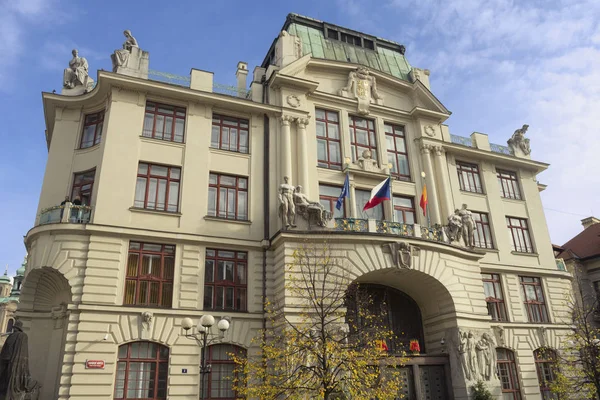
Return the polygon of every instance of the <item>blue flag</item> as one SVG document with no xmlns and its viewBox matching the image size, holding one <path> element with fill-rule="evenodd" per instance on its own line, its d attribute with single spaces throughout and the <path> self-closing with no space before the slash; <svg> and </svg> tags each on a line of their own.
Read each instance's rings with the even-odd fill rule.
<svg viewBox="0 0 600 400">
<path fill-rule="evenodd" d="M 340 195 L 336 203 L 336 210 L 340 210 L 343 205 L 344 199 L 345 197 L 349 197 L 349 174 L 346 174 L 345 182 Z"/>
</svg>

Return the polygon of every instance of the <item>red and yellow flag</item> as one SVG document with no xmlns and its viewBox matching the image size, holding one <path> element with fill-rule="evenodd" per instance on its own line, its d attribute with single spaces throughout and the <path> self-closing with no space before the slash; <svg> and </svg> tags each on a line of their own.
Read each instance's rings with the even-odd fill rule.
<svg viewBox="0 0 600 400">
<path fill-rule="evenodd" d="M 420 205 L 422 209 L 424 217 L 426 214 L 426 208 L 428 203 L 427 194 L 426 184 L 423 184 L 422 195 L 421 194 Z"/>
</svg>

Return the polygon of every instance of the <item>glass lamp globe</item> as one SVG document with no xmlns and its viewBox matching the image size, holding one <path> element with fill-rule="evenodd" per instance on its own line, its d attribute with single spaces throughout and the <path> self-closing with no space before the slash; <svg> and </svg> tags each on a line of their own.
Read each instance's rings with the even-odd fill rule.
<svg viewBox="0 0 600 400">
<path fill-rule="evenodd" d="M 203 326 L 202 326 L 201 322 L 199 322 L 196 328 L 199 333 L 204 333 L 206 330 L 207 329 Z"/>
<path fill-rule="evenodd" d="M 186 330 L 186 331 L 192 328 L 193 324 L 193 322 L 191 318 L 187 317 L 182 320 L 181 324 L 184 330 Z"/>
<path fill-rule="evenodd" d="M 230 326 L 230 322 L 226 319 L 222 319 L 218 322 L 217 326 L 220 331 L 224 332 L 228 330 Z"/>
<path fill-rule="evenodd" d="M 213 326 L 215 322 L 215 318 L 211 315 L 203 315 L 200 320 L 200 325 L 201 325 L 206 328 L 209 328 Z"/>
</svg>

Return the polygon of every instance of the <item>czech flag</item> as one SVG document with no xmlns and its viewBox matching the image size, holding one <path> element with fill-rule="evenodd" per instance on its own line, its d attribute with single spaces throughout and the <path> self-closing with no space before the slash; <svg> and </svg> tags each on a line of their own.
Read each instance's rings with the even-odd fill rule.
<svg viewBox="0 0 600 400">
<path fill-rule="evenodd" d="M 368 202 L 364 205 L 363 212 L 376 206 L 385 200 L 391 200 L 391 178 L 388 178 L 382 182 L 372 189 L 370 198 Z"/>
<path fill-rule="evenodd" d="M 428 203 L 427 194 L 426 184 L 423 185 L 422 193 L 420 201 L 420 206 L 422 209 L 424 217 L 426 214 L 426 208 Z"/>
</svg>

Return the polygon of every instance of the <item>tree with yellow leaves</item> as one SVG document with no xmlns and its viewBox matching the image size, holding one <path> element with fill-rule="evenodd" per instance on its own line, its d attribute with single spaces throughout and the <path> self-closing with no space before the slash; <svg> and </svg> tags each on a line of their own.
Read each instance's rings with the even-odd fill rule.
<svg viewBox="0 0 600 400">
<path fill-rule="evenodd" d="M 388 355 L 388 344 L 393 342 L 394 336 L 386 322 L 385 307 L 375 303 L 358 284 L 353 284 L 345 271 L 332 256 L 326 244 L 306 244 L 295 251 L 292 263 L 285 268 L 285 305 L 266 302 L 265 307 L 268 317 L 268 328 L 253 341 L 260 347 L 260 353 L 246 357 L 232 356 L 236 364 L 234 387 L 239 396 L 264 400 L 287 399 L 378 399 L 382 400 L 399 398 L 402 379 L 398 367 L 402 365 L 404 360 L 400 355 Z"/>
</svg>

